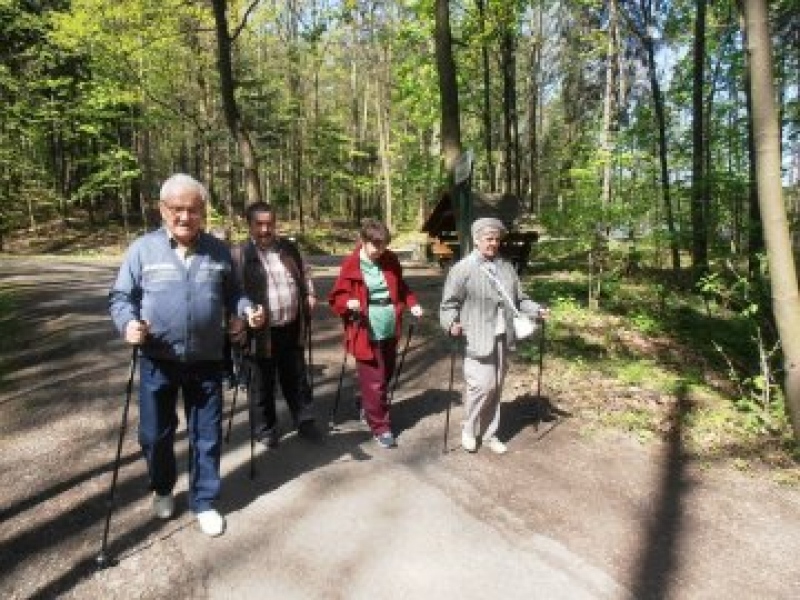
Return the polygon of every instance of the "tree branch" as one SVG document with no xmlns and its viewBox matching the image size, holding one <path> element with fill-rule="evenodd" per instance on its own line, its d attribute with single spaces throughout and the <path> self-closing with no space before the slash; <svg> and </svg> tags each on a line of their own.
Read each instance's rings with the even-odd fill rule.
<svg viewBox="0 0 800 600">
<path fill-rule="evenodd" d="M 259 4 L 259 0 L 254 0 L 248 7 L 243 16 L 241 21 L 231 34 L 230 39 L 233 43 L 247 24 L 248 19 L 251 14 Z"/>
</svg>

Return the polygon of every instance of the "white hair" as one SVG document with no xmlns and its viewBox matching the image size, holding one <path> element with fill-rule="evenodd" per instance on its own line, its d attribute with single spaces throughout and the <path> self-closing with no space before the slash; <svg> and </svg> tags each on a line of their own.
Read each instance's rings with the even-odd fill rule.
<svg viewBox="0 0 800 600">
<path fill-rule="evenodd" d="M 484 232 L 493 231 L 500 235 L 504 235 L 507 233 L 507 229 L 502 221 L 496 218 L 488 217 L 484 217 L 474 221 L 471 227 L 471 231 L 473 238 L 476 243 Z"/>
<path fill-rule="evenodd" d="M 204 185 L 190 175 L 179 173 L 172 175 L 164 181 L 160 189 L 160 201 L 165 202 L 166 200 L 175 196 L 182 191 L 191 190 L 196 192 L 200 197 L 204 205 L 207 204 L 209 197 L 208 191 Z"/>
</svg>

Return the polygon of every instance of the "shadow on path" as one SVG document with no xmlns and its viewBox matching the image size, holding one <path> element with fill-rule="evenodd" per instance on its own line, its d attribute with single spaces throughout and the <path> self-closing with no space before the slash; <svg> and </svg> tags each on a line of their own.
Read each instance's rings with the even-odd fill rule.
<svg viewBox="0 0 800 600">
<path fill-rule="evenodd" d="M 632 587 L 633 597 L 650 600 L 659 600 L 671 597 L 672 586 L 674 581 L 671 577 L 677 569 L 677 559 L 680 553 L 680 544 L 682 531 L 683 499 L 689 488 L 685 475 L 687 460 L 684 453 L 682 439 L 684 417 L 690 408 L 685 387 L 677 392 L 677 400 L 670 420 L 672 426 L 666 439 L 667 450 L 662 467 L 661 479 L 654 503 L 656 511 L 644 537 L 644 547 L 642 548 Z"/>
</svg>

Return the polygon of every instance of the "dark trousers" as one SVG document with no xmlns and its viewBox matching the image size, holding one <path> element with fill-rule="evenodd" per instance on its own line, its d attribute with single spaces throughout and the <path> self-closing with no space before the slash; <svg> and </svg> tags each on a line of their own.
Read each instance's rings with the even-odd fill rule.
<svg viewBox="0 0 800 600">
<path fill-rule="evenodd" d="M 249 390 L 250 398 L 255 414 L 255 434 L 260 438 L 273 431 L 277 424 L 277 416 L 275 392 L 276 378 L 279 383 L 291 415 L 295 427 L 302 423 L 314 420 L 312 395 L 308 378 L 304 349 L 298 342 L 299 320 L 285 326 L 270 328 L 272 357 L 257 357 L 248 359 L 248 367 L 251 368 Z"/>
<path fill-rule="evenodd" d="M 389 413 L 388 394 L 389 385 L 394 373 L 396 360 L 397 343 L 396 338 L 370 342 L 375 357 L 370 361 L 357 360 L 357 371 L 361 396 L 361 401 L 367 422 L 373 434 L 378 435 L 391 431 L 391 425 Z"/>
<path fill-rule="evenodd" d="M 190 459 L 189 506 L 195 512 L 201 512 L 211 508 L 220 491 L 221 422 L 222 400 L 222 363 L 215 362 L 184 363 L 151 359 L 142 355 L 140 362 L 139 410 L 140 414 L 139 441 L 146 460 L 152 489 L 161 496 L 171 493 L 178 478 L 174 448 L 175 433 L 178 425 L 177 406 L 178 392 L 182 392 L 185 416 L 190 444 Z"/>
</svg>

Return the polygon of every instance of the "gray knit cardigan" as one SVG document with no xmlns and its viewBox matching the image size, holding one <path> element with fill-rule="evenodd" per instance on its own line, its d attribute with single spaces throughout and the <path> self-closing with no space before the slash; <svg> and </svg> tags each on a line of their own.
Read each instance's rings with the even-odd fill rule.
<svg viewBox="0 0 800 600">
<path fill-rule="evenodd" d="M 460 321 L 466 337 L 466 354 L 472 358 L 481 359 L 491 356 L 494 351 L 497 313 L 499 304 L 504 307 L 505 327 L 509 348 L 513 350 L 516 344 L 512 322 L 514 314 L 512 310 L 505 306 L 506 302 L 494 283 L 481 267 L 486 260 L 477 249 L 451 267 L 445 282 L 439 313 L 442 328 L 448 331 L 453 322 Z M 497 277 L 516 304 L 518 311 L 535 318 L 541 306 L 529 298 L 522 289 L 516 272 L 512 264 L 498 257 L 494 259 Z"/>
</svg>

